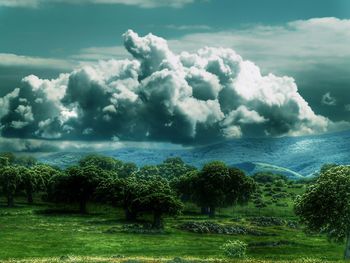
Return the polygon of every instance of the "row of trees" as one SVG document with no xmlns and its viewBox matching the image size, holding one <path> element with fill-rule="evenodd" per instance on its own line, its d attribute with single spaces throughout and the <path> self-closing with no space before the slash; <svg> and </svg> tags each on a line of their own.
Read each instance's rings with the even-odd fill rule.
<svg viewBox="0 0 350 263">
<path fill-rule="evenodd" d="M 135 220 L 143 214 L 153 214 L 153 226 L 158 228 L 162 226 L 162 219 L 165 214 L 173 216 L 179 214 L 183 208 L 183 202 L 192 202 L 198 205 L 203 213 L 213 217 L 217 208 L 246 203 L 257 188 L 254 180 L 246 176 L 241 170 L 228 167 L 225 163 L 217 161 L 206 164 L 200 171 L 186 164 L 179 158 L 169 158 L 159 165 L 151 166 L 145 166 L 139 169 L 135 164 L 122 162 L 110 157 L 91 155 L 80 160 L 79 164 L 63 170 L 46 165 L 38 164 L 34 161 L 28 162 L 19 162 L 12 155 L 6 154 L 0 156 L 0 186 L 2 193 L 6 196 L 8 206 L 14 206 L 14 195 L 20 191 L 25 192 L 29 203 L 33 203 L 33 193 L 40 191 L 47 202 L 78 204 L 81 213 L 87 213 L 87 203 L 91 201 L 105 203 L 124 210 L 126 220 Z"/>
</svg>

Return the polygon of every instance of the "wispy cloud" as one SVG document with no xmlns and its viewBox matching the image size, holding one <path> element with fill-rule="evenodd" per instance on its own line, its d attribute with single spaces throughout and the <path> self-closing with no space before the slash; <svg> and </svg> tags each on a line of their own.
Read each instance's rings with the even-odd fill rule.
<svg viewBox="0 0 350 263">
<path fill-rule="evenodd" d="M 130 56 L 123 46 L 117 46 L 115 47 L 94 47 L 84 48 L 79 51 L 79 53 L 71 56 L 72 59 L 82 61 L 93 61 L 100 60 L 117 59 L 121 59 L 126 58 Z"/>
<path fill-rule="evenodd" d="M 348 71 L 350 77 L 350 50 L 348 46 L 350 42 L 350 20 L 333 18 L 314 18 L 316 19 L 294 21 L 278 26 L 256 25 L 248 25 L 242 29 L 231 29 L 220 31 L 212 31 L 210 27 L 206 25 L 165 25 L 170 29 L 177 30 L 181 30 L 188 33 L 181 37 L 167 41 L 169 45 L 177 54 L 184 51 L 193 52 L 205 46 L 232 48 L 236 50 L 245 58 L 254 61 L 263 68 L 264 72 L 274 72 L 280 74 L 291 74 L 297 72 L 304 72 L 309 70 L 326 71 L 329 67 L 340 72 Z M 113 57 L 122 57 L 127 54 L 121 46 L 117 47 L 92 47 L 83 49 L 72 58 L 87 60 L 92 60 L 107 59 Z M 208 32 L 197 32 L 199 31 L 210 31 Z"/>
<path fill-rule="evenodd" d="M 218 47 L 233 48 L 245 57 L 256 62 L 268 71 L 280 71 L 287 72 L 292 69 L 294 71 L 303 71 L 309 69 L 317 68 L 320 63 L 327 65 L 333 65 L 344 70 L 344 64 L 348 64 L 350 60 L 350 50 L 348 44 L 350 41 L 350 20 L 343 19 L 331 18 L 318 18 L 307 20 L 294 21 L 283 25 L 274 26 L 258 25 L 248 25 L 242 29 L 231 29 L 215 32 L 207 32 L 191 33 L 186 35 L 179 39 L 170 40 L 169 43 L 173 50 L 180 52 L 184 50 L 193 51 L 204 46 L 213 46 Z"/>
<path fill-rule="evenodd" d="M 0 66 L 11 67 L 18 67 L 43 68 L 66 69 L 72 69 L 77 63 L 71 60 L 67 60 L 51 58 L 33 57 L 29 56 L 25 56 L 8 53 L 0 53 Z"/>
<path fill-rule="evenodd" d="M 335 106 L 337 103 L 336 99 L 332 96 L 331 96 L 330 92 L 328 92 L 322 96 L 322 101 L 321 99 L 322 104 L 329 106 Z"/>
<path fill-rule="evenodd" d="M 0 0 L 0 6 L 13 7 L 18 7 L 35 8 L 45 4 L 59 3 L 76 4 L 117 4 L 130 5 L 137 6 L 143 8 L 169 7 L 174 8 L 180 8 L 188 4 L 195 2 L 195 0 Z"/>
<path fill-rule="evenodd" d="M 187 31 L 187 30 L 192 31 L 205 31 L 210 30 L 213 28 L 207 25 L 166 25 L 165 28 L 176 30 Z"/>
</svg>

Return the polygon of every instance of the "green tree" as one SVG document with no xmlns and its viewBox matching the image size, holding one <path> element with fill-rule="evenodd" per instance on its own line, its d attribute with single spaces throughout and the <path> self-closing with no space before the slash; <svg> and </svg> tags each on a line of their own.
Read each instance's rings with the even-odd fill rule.
<svg viewBox="0 0 350 263">
<path fill-rule="evenodd" d="M 137 168 L 136 164 L 129 162 L 130 163 L 125 163 L 119 160 L 115 159 L 111 157 L 104 156 L 102 155 L 93 154 L 87 156 L 83 158 L 79 161 L 79 165 L 82 167 L 89 166 L 95 166 L 103 170 L 115 173 L 119 178 L 124 178 L 129 176 L 133 174 L 137 171 L 138 168 Z"/>
<path fill-rule="evenodd" d="M 152 227 L 159 229 L 164 227 L 163 219 L 163 215 L 166 214 L 172 216 L 178 215 L 183 209 L 183 204 L 178 199 L 166 180 L 158 178 L 146 181 L 140 196 L 134 201 L 137 205 L 142 211 L 149 212 L 153 214 L 153 220 Z"/>
<path fill-rule="evenodd" d="M 186 197 L 194 201 L 197 205 L 201 207 L 201 212 L 207 214 L 211 217 L 215 217 L 216 208 L 221 207 L 225 207 L 239 203 L 242 204 L 247 202 L 256 189 L 255 181 L 248 177 L 240 170 L 236 168 L 228 168 L 224 162 L 215 161 L 207 164 L 198 172 L 191 172 L 181 177 L 179 181 L 175 181 L 174 187 L 178 192 L 182 193 L 182 198 Z"/>
<path fill-rule="evenodd" d="M 19 172 L 17 167 L 13 166 L 6 166 L 0 169 L 0 182 L 2 189 L 2 190 L 5 195 L 7 199 L 7 206 L 9 207 L 13 207 L 14 205 L 14 197 L 17 190 L 20 184 L 21 180 Z"/>
<path fill-rule="evenodd" d="M 31 204 L 33 203 L 33 194 L 43 188 L 44 183 L 44 179 L 33 169 L 28 168 L 23 166 L 18 166 L 18 171 L 20 175 L 21 180 L 20 184 L 20 188 L 24 190 L 26 194 L 28 203 Z"/>
<path fill-rule="evenodd" d="M 137 172 L 138 168 L 136 164 L 131 162 L 127 162 L 129 163 L 123 163 L 123 165 L 117 169 L 117 173 L 119 178 L 125 178 L 129 177 L 133 175 Z"/>
<path fill-rule="evenodd" d="M 144 180 L 151 180 L 158 177 L 162 177 L 161 176 L 158 166 L 154 165 L 146 165 L 142 167 L 135 174 L 137 178 Z"/>
<path fill-rule="evenodd" d="M 305 193 L 297 198 L 295 204 L 295 212 L 300 217 L 302 222 L 306 225 L 309 230 L 318 232 L 327 233 L 329 239 L 340 242 L 346 239 L 346 245 L 344 255 L 345 259 L 350 259 L 350 166 L 339 166 L 328 169 L 327 168 L 323 174 L 322 172 L 316 182 L 308 187 Z"/>
<path fill-rule="evenodd" d="M 51 186 L 49 187 L 48 196 L 49 200 L 57 202 L 75 203 L 76 201 L 79 205 L 79 211 L 83 214 L 87 213 L 86 205 L 93 197 L 96 189 L 100 181 L 104 179 L 112 176 L 108 172 L 101 169 L 95 166 L 90 165 L 82 167 L 76 166 L 71 167 L 66 170 L 64 175 L 59 175 L 54 177 L 51 181 Z"/>
<path fill-rule="evenodd" d="M 80 160 L 79 162 L 79 166 L 83 167 L 90 166 L 94 166 L 107 171 L 117 171 L 124 164 L 119 160 L 117 160 L 111 157 L 103 156 L 104 155 L 90 154 L 92 155 L 88 155 Z"/>
<path fill-rule="evenodd" d="M 9 162 L 7 158 L 5 157 L 0 157 L 0 168 L 1 168 L 5 167 L 9 165 Z"/>
<path fill-rule="evenodd" d="M 0 158 L 6 158 L 8 160 L 8 164 L 11 165 L 15 163 L 16 157 L 13 153 L 9 152 L 1 152 L 0 154 Z"/>
<path fill-rule="evenodd" d="M 198 173 L 199 172 L 196 170 L 188 172 L 180 177 L 176 177 L 172 179 L 170 183 L 172 188 L 174 189 L 176 193 L 180 198 L 183 202 L 191 201 L 193 196 L 193 190 L 195 186 L 195 178 L 197 178 Z"/>
<path fill-rule="evenodd" d="M 182 159 L 178 157 L 171 157 L 173 158 L 168 158 L 161 164 L 157 166 L 158 168 L 159 173 L 162 177 L 166 179 L 171 180 L 175 178 L 179 178 L 179 177 L 184 175 L 189 172 L 194 171 L 196 171 L 196 168 L 185 163 L 184 163 Z"/>
<path fill-rule="evenodd" d="M 40 189 L 38 190 L 46 191 L 51 179 L 58 175 L 59 175 L 63 172 L 62 171 L 49 165 L 45 164 L 36 164 L 35 166 L 31 167 L 31 171 L 32 169 L 36 175 L 41 178 L 42 182 L 42 185 L 40 185 Z"/>
<path fill-rule="evenodd" d="M 210 217 L 215 217 L 216 208 L 225 206 L 226 198 L 226 193 L 225 191 L 227 186 L 225 185 L 229 178 L 229 170 L 225 163 L 217 161 L 213 161 L 205 165 L 199 173 L 195 175 L 194 180 L 193 198 L 196 203 L 203 209 L 201 210 L 207 209 Z"/>
<path fill-rule="evenodd" d="M 33 156 L 29 156 L 25 155 L 23 156 L 19 156 L 15 158 L 14 163 L 17 165 L 27 167 L 31 167 L 37 164 L 37 160 Z"/>
<path fill-rule="evenodd" d="M 129 177 L 127 178 L 108 178 L 102 181 L 99 185 L 96 190 L 96 196 L 97 200 L 110 204 L 115 207 L 119 207 L 123 209 L 125 214 L 125 220 L 132 221 L 136 220 L 140 209 L 136 205 L 135 201 L 139 198 L 144 190 L 145 181 L 139 179 L 138 181 L 135 177 Z"/>
<path fill-rule="evenodd" d="M 250 177 L 246 176 L 244 172 L 237 168 L 229 168 L 229 176 L 227 184 L 226 182 L 227 189 L 225 190 L 227 194 L 226 197 L 226 204 L 229 205 L 240 204 L 242 205 L 247 203 L 252 197 L 258 188 L 256 182 Z"/>
<path fill-rule="evenodd" d="M 265 184 L 269 183 L 273 183 L 278 180 L 288 181 L 286 180 L 288 180 L 286 176 L 272 173 L 270 172 L 257 172 L 259 173 L 255 173 L 252 177 L 256 182 Z"/>
</svg>

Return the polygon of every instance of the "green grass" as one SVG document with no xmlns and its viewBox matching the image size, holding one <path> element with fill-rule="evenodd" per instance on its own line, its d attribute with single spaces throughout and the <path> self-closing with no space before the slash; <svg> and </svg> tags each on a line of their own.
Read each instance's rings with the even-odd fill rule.
<svg viewBox="0 0 350 263">
<path fill-rule="evenodd" d="M 178 226 L 181 222 L 208 220 L 208 218 L 195 213 L 198 209 L 192 205 L 187 205 L 185 214 L 175 219 L 167 218 L 165 232 L 160 234 L 132 234 L 119 231 L 124 223 L 122 212 L 107 206 L 89 205 L 90 214 L 83 216 L 72 213 L 43 213 L 49 208 L 53 208 L 48 204 L 40 203 L 30 206 L 20 201 L 15 208 L 4 208 L 4 199 L 0 204 L 0 261 L 12 259 L 16 262 L 21 259 L 41 258 L 43 262 L 53 262 L 62 256 L 91 257 L 100 257 L 90 262 L 102 262 L 115 256 L 122 256 L 128 258 L 166 258 L 170 259 L 175 257 L 205 259 L 222 259 L 221 245 L 228 240 L 238 239 L 248 243 L 267 241 L 289 241 L 291 244 L 272 247 L 249 247 L 248 252 L 249 259 L 272 260 L 270 261 L 309 258 L 318 259 L 322 262 L 341 259 L 343 251 L 343 245 L 328 243 L 324 236 L 308 236 L 300 229 L 293 229 L 286 226 L 264 227 L 258 227 L 250 224 L 249 217 L 262 215 L 282 217 L 289 220 L 296 220 L 292 210 L 292 201 L 289 197 L 279 201 L 287 203 L 289 207 L 279 207 L 272 205 L 262 209 L 255 208 L 253 204 L 243 207 L 220 209 L 215 222 L 228 225 L 237 224 L 251 227 L 257 230 L 276 234 L 276 236 L 224 235 L 214 234 L 197 234 L 179 230 Z M 304 190 L 286 188 L 288 192 L 298 193 Z M 241 218 L 240 222 L 235 222 L 234 218 Z M 112 233 L 108 233 L 111 229 L 116 230 Z M 44 261 L 51 257 L 52 261 Z M 270 197 L 263 197 L 268 201 Z M 80 262 L 80 258 L 73 262 Z"/>
</svg>

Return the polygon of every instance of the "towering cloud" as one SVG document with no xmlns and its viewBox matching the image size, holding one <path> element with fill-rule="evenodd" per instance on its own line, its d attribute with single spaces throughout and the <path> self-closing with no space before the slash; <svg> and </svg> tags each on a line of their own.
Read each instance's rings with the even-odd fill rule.
<svg viewBox="0 0 350 263">
<path fill-rule="evenodd" d="M 278 77 L 272 74 L 264 76 L 253 62 L 243 60 L 234 50 L 221 48 L 203 48 L 194 53 L 184 52 L 178 55 L 169 50 L 166 40 L 150 34 L 142 38 L 130 30 L 123 35 L 125 47 L 132 56 L 132 60 L 116 60 L 102 61 L 95 65 L 81 67 L 68 74 L 61 74 L 57 79 L 44 80 L 32 75 L 23 79 L 22 86 L 0 99 L 0 119 L 2 136 L 8 137 L 77 140 L 102 140 L 159 141 L 183 144 L 201 144 L 227 139 L 248 136 L 273 136 L 298 135 L 319 133 L 341 128 L 349 127 L 348 123 L 334 123 L 322 116 L 316 115 L 299 93 L 294 80 L 289 77 Z"/>
</svg>

